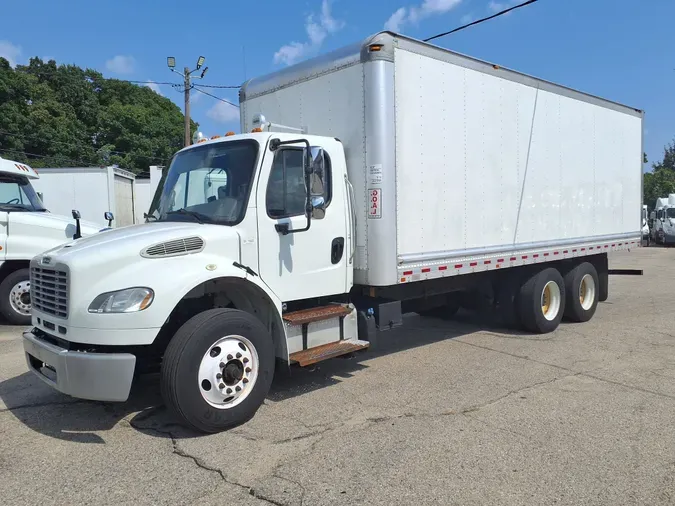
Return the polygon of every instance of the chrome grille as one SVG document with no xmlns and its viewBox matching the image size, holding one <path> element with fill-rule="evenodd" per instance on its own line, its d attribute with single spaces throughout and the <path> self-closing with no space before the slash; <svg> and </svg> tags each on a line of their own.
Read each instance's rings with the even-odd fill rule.
<svg viewBox="0 0 675 506">
<path fill-rule="evenodd" d="M 62 318 L 68 318 L 68 277 L 65 271 L 40 267 L 31 267 L 30 284 L 31 305 L 37 310 L 47 314 Z"/>
<path fill-rule="evenodd" d="M 201 251 L 204 247 L 204 241 L 199 237 L 188 237 L 190 238 L 179 239 L 157 244 L 150 246 L 140 253 L 145 257 L 165 257 L 183 255 Z"/>
</svg>

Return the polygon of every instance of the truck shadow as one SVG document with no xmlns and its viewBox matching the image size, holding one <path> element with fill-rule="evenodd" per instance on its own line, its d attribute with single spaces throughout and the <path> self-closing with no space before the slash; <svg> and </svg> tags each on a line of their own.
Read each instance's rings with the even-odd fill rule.
<svg viewBox="0 0 675 506">
<path fill-rule="evenodd" d="M 128 401 L 124 403 L 107 403 L 74 399 L 54 391 L 31 373 L 27 372 L 0 383 L 0 398 L 5 406 L 0 413 L 10 411 L 17 420 L 30 429 L 49 437 L 76 443 L 106 444 L 99 432 L 109 431 L 118 425 L 125 425 L 145 434 L 176 439 L 200 437 L 200 434 L 182 428 L 163 406 L 159 388 L 158 375 L 144 376 L 135 383 Z M 493 331 L 506 338 L 549 340 L 552 336 L 536 336 L 508 330 L 481 314 L 461 313 L 452 321 L 406 315 L 403 327 L 382 333 L 376 349 L 326 361 L 312 367 L 278 370 L 268 397 L 268 401 L 279 402 L 332 386 L 349 379 L 354 373 L 368 368 L 368 361 L 384 356 L 481 331 Z"/>
</svg>

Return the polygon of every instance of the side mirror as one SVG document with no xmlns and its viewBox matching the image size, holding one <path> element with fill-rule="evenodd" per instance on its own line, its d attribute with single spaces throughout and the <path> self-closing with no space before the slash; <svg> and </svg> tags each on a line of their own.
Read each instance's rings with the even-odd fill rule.
<svg viewBox="0 0 675 506">
<path fill-rule="evenodd" d="M 81 213 L 77 210 L 72 210 L 72 216 L 73 218 L 76 222 L 76 231 L 73 237 L 73 239 L 78 239 L 82 237 L 81 230 L 81 223 L 80 225 Z"/>
<path fill-rule="evenodd" d="M 325 215 L 325 203 L 326 167 L 325 153 L 322 147 L 310 147 L 310 162 L 309 189 L 310 200 L 312 207 L 312 219 L 323 219 Z"/>
<path fill-rule="evenodd" d="M 112 223 L 113 219 L 114 221 L 114 216 L 112 212 L 109 211 L 104 213 L 104 219 L 108 221 L 108 227 L 111 227 Z"/>
</svg>

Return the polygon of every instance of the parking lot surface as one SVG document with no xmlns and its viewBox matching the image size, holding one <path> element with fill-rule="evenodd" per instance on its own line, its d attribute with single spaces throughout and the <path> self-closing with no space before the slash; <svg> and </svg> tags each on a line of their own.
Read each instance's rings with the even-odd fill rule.
<svg viewBox="0 0 675 506">
<path fill-rule="evenodd" d="M 612 268 L 644 268 L 645 276 L 610 277 L 610 300 L 600 305 L 593 321 L 583 324 L 564 324 L 552 335 L 534 336 L 493 327 L 478 315 L 460 314 L 454 322 L 407 316 L 405 328 L 391 332 L 380 350 L 320 364 L 315 369 L 294 371 L 291 377 L 278 378 L 266 403 L 251 422 L 226 433 L 203 437 L 182 429 L 163 409 L 155 377 L 144 378 L 125 404 L 108 404 L 76 400 L 53 391 L 27 372 L 20 337 L 21 329 L 5 327 L 0 333 L 0 502 L 5 505 L 50 504 L 240 504 L 244 505 L 429 504 L 675 504 L 675 290 L 675 249 L 645 248 L 610 258 Z"/>
</svg>

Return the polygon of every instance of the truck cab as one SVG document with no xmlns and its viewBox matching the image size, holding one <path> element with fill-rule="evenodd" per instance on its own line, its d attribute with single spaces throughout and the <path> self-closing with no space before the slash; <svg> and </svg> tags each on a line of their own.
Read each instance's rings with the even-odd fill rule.
<svg viewBox="0 0 675 506">
<path fill-rule="evenodd" d="M 77 231 L 77 224 L 73 219 L 51 214 L 45 207 L 30 182 L 40 177 L 30 166 L 0 158 L 0 312 L 9 323 L 19 325 L 29 325 L 31 308 L 29 273 L 28 268 L 30 260 L 36 255 L 59 244 L 72 240 Z M 98 232 L 99 227 L 93 224 L 80 222 L 80 231 L 82 235 L 88 235 Z"/>
<path fill-rule="evenodd" d="M 654 212 L 654 234 L 655 242 L 665 245 L 670 245 L 675 244 L 675 194 L 671 194 L 667 197 L 657 199 Z"/>
</svg>

